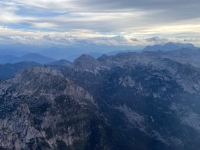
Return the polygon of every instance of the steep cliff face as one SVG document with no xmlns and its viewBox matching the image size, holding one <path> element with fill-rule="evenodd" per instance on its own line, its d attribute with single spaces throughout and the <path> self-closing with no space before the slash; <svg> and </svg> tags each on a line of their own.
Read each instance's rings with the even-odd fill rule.
<svg viewBox="0 0 200 150">
<path fill-rule="evenodd" d="M 88 138 L 91 133 L 90 124 L 90 119 L 95 118 L 95 114 L 98 110 L 92 96 L 85 90 L 79 86 L 73 83 L 73 81 L 62 76 L 60 72 L 54 69 L 47 67 L 37 67 L 33 69 L 27 69 L 16 73 L 14 77 L 6 81 L 0 82 L 0 98 L 1 102 L 0 107 L 0 145 L 2 148 L 13 149 L 52 149 L 61 147 L 65 150 L 76 141 L 82 143 L 82 147 L 84 147 L 84 140 Z M 93 110 L 92 113 L 89 111 Z"/>
</svg>

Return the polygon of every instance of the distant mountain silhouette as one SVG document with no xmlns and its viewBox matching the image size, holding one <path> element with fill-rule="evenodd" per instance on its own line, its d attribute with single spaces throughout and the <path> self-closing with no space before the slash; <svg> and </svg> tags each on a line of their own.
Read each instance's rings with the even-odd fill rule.
<svg viewBox="0 0 200 150">
<path fill-rule="evenodd" d="M 148 46 L 143 49 L 143 51 L 160 51 L 158 50 L 165 51 L 169 51 L 176 50 L 184 48 L 196 49 L 195 50 L 198 48 L 196 47 L 192 44 L 188 43 L 188 44 L 181 43 L 177 43 L 169 42 L 163 45 L 158 45 Z"/>
<path fill-rule="evenodd" d="M 6 79 L 11 77 L 16 71 L 27 68 L 32 68 L 36 66 L 40 66 L 40 64 L 32 61 L 24 61 L 22 62 L 21 62 L 13 64 L 7 63 L 9 64 L 1 64 L 0 67 L 0 79 Z"/>
<path fill-rule="evenodd" d="M 63 59 L 53 62 L 47 64 L 48 66 L 55 67 L 66 67 L 71 66 L 72 63 L 70 61 Z"/>
<path fill-rule="evenodd" d="M 81 52 L 80 54 L 72 55 L 68 56 L 66 59 L 72 62 L 76 59 L 82 55 Z M 102 55 L 102 53 L 90 52 L 89 53 L 85 53 L 88 55 L 92 57 L 97 59 L 98 58 Z"/>
<path fill-rule="evenodd" d="M 2 59 L 1 63 L 3 64 L 8 63 L 13 63 L 11 64 L 21 62 L 26 60 L 28 61 L 32 61 L 42 64 L 44 64 L 56 61 L 56 59 L 51 58 L 35 53 L 29 53 L 27 54 L 26 54 L 20 57 L 10 56 L 8 55 L 7 57 L 3 56 L 4 55 L 0 56 L 3 58 L 4 57 L 4 59 Z"/>
<path fill-rule="evenodd" d="M 9 55 L 0 55 L 0 64 L 3 64 L 7 62 L 7 60 L 10 60 L 16 57 L 17 56 Z"/>
</svg>

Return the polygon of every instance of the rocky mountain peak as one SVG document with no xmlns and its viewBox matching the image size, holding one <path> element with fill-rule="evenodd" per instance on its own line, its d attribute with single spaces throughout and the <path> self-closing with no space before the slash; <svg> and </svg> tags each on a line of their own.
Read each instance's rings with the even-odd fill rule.
<svg viewBox="0 0 200 150">
<path fill-rule="evenodd" d="M 91 72 L 96 73 L 101 69 L 101 65 L 99 61 L 92 57 L 88 55 L 82 54 L 84 55 L 82 55 L 74 61 L 73 65 L 72 65 L 75 70 L 80 71 L 87 71 Z"/>
<path fill-rule="evenodd" d="M 89 55 L 83 54 L 75 60 L 74 63 L 81 62 L 87 62 L 96 61 L 96 59 Z"/>
<path fill-rule="evenodd" d="M 159 51 L 157 50 L 166 51 L 170 51 L 177 50 L 183 48 L 188 48 L 196 50 L 198 48 L 196 47 L 192 44 L 186 43 L 179 43 L 169 42 L 164 44 L 158 45 L 148 46 L 143 49 L 143 51 Z"/>
<path fill-rule="evenodd" d="M 105 54 L 102 55 L 102 56 L 98 58 L 99 61 L 103 61 L 109 57 Z"/>
</svg>

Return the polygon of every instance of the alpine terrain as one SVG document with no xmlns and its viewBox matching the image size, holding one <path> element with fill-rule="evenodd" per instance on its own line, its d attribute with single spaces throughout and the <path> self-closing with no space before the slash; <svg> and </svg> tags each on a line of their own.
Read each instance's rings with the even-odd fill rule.
<svg viewBox="0 0 200 150">
<path fill-rule="evenodd" d="M 0 80 L 0 149 L 5 150 L 51 150 L 49 149 L 58 150 L 199 150 L 200 142 L 200 70 L 194 61 L 189 61 L 185 54 L 191 51 L 184 49 L 183 51 L 179 50 L 162 52 L 160 51 L 145 51 L 141 53 L 132 52 L 122 53 L 112 56 L 103 55 L 97 59 L 87 55 L 82 55 L 71 64 L 64 61 L 59 63 L 66 64 L 70 64 L 63 67 L 56 67 L 57 64 L 50 64 L 54 67 L 44 66 L 38 66 L 17 71 L 11 78 L 4 80 Z M 192 51 L 197 59 L 199 53 L 198 49 Z"/>
</svg>

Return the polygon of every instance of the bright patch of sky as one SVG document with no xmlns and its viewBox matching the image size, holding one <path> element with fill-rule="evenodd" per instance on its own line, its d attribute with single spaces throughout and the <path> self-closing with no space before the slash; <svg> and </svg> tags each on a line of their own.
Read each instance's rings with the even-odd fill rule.
<svg viewBox="0 0 200 150">
<path fill-rule="evenodd" d="M 151 44 L 158 44 L 165 43 L 170 41 L 188 43 L 192 43 L 197 46 L 200 46 L 200 0 L 170 0 L 166 1 L 160 0 L 142 0 L 138 1 L 134 0 L 114 0 L 62 0 L 28 0 L 24 1 L 20 0 L 1 0 L 0 5 L 1 14 L 0 15 L 0 44 L 12 44 L 16 43 L 42 45 L 54 44 L 61 45 L 102 45 L 125 46 L 143 46 Z"/>
</svg>

